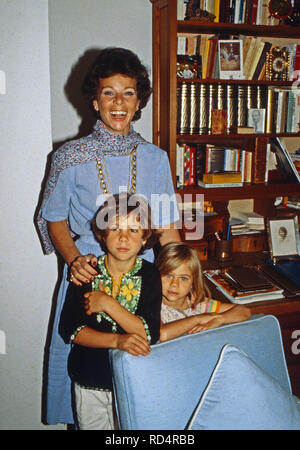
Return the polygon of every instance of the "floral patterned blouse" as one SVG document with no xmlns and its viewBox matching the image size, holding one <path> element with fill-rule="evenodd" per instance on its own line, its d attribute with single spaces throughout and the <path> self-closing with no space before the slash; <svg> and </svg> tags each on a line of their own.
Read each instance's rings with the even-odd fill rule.
<svg viewBox="0 0 300 450">
<path fill-rule="evenodd" d="M 105 263 L 105 254 L 98 258 L 98 266 L 99 274 L 90 285 L 80 287 L 70 284 L 67 293 L 60 320 L 59 331 L 65 342 L 72 342 L 79 331 L 86 326 L 102 332 L 125 334 L 124 330 L 109 316 L 103 312 L 95 313 L 89 316 L 85 314 L 83 293 L 98 289 L 101 282 L 106 293 L 113 296 L 121 305 L 133 314 L 137 315 L 143 322 L 149 343 L 155 343 L 159 338 L 161 299 L 161 286 L 160 275 L 154 264 L 138 257 L 134 266 L 131 270 L 123 275 L 120 284 L 116 283 L 108 272 Z M 101 390 L 112 390 L 108 348 L 90 348 L 73 343 L 69 357 L 68 367 L 70 376 L 74 381 L 83 387 Z"/>
</svg>

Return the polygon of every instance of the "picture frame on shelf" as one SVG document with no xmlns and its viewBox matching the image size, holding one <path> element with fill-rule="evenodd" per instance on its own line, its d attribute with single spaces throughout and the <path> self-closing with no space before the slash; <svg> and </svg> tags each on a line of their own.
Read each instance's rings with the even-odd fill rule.
<svg viewBox="0 0 300 450">
<path fill-rule="evenodd" d="M 273 259 L 287 259 L 291 257 L 300 257 L 300 243 L 299 234 L 298 219 L 297 215 L 292 217 L 281 217 L 271 218 L 267 219 L 267 234 L 270 253 L 270 257 Z"/>
<path fill-rule="evenodd" d="M 250 108 L 248 111 L 248 126 L 254 128 L 254 133 L 264 133 L 265 131 L 265 111 L 267 111 L 263 108 Z"/>
<path fill-rule="evenodd" d="M 243 70 L 243 40 L 218 40 L 218 55 L 219 59 L 220 79 L 244 79 Z"/>
</svg>

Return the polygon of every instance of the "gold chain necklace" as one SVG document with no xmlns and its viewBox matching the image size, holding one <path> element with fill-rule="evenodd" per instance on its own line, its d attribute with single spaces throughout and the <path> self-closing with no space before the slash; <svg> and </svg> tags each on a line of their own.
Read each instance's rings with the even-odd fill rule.
<svg viewBox="0 0 300 450">
<path fill-rule="evenodd" d="M 128 183 L 127 188 L 128 193 L 133 194 L 136 192 L 136 187 L 137 165 L 137 154 L 136 156 L 137 144 L 133 149 L 130 154 L 129 169 Z M 108 173 L 107 167 L 104 158 L 103 160 L 105 167 L 105 172 L 103 169 L 102 160 L 97 160 L 96 166 L 98 173 L 98 178 L 100 182 L 100 186 L 104 194 L 112 194 L 112 190 Z M 109 187 L 108 189 L 105 179 L 106 177 L 108 181 Z M 106 176 L 105 174 L 106 171 Z"/>
</svg>

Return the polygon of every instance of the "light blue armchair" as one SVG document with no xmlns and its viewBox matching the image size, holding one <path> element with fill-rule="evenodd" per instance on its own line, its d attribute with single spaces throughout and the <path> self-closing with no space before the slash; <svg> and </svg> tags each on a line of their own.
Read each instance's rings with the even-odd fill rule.
<svg viewBox="0 0 300 450">
<path fill-rule="evenodd" d="M 300 429 L 300 408 L 298 400 L 291 393 L 291 387 L 283 350 L 280 328 L 277 319 L 273 316 L 254 316 L 247 321 L 221 327 L 192 335 L 188 335 L 163 343 L 159 343 L 151 347 L 151 354 L 145 357 L 135 357 L 118 349 L 110 351 L 111 363 L 114 375 L 114 393 L 120 429 L 131 430 L 162 430 L 243 429 Z"/>
</svg>

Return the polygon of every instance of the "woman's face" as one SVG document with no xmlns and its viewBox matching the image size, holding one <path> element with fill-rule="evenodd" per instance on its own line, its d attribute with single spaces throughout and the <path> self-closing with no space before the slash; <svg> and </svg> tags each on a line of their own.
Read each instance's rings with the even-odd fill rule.
<svg viewBox="0 0 300 450">
<path fill-rule="evenodd" d="M 130 124 L 136 112 L 139 108 L 140 102 L 137 96 L 136 79 L 120 74 L 116 74 L 107 78 L 100 78 L 99 85 L 98 98 L 92 102 L 96 111 L 99 111 L 100 117 L 106 128 L 111 132 L 122 135 L 129 135 Z"/>
</svg>

